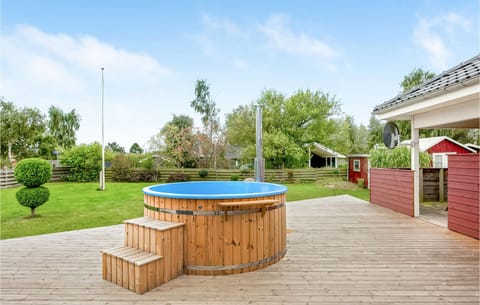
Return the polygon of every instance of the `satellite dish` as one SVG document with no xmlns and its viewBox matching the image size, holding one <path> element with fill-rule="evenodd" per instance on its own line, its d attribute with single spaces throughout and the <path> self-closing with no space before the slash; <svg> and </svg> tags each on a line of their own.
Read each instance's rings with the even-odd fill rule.
<svg viewBox="0 0 480 305">
<path fill-rule="evenodd" d="M 392 149 L 399 145 L 400 141 L 400 139 L 399 130 L 397 126 L 394 122 L 387 122 L 384 127 L 383 134 L 383 139 L 384 143 L 387 148 Z"/>
</svg>

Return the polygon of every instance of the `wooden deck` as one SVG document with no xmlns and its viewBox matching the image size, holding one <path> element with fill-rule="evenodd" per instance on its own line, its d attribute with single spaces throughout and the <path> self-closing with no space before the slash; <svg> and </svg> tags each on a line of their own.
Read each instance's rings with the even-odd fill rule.
<svg viewBox="0 0 480 305">
<path fill-rule="evenodd" d="M 479 304 L 479 241 L 438 226 L 391 211 L 348 196 L 339 196 L 327 198 L 287 203 L 287 219 L 289 232 L 286 258 L 276 264 L 255 272 L 224 276 L 181 276 L 143 295 L 138 295 L 101 279 L 101 250 L 122 244 L 124 231 L 122 225 L 1 241 L 1 274 L 0 303 L 4 305 L 11 304 L 76 304 L 249 304 L 464 304 Z"/>
</svg>

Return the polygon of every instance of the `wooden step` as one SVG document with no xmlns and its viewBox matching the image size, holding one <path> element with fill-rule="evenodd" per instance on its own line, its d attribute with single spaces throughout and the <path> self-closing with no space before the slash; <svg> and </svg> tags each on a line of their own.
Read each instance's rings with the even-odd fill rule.
<svg viewBox="0 0 480 305">
<path fill-rule="evenodd" d="M 162 272 L 160 282 L 163 283 L 175 278 L 183 273 L 184 239 L 184 224 L 180 223 L 156 220 L 148 217 L 142 217 L 124 221 L 125 227 L 125 240 L 124 245 L 164 257 L 161 262 Z"/>
<path fill-rule="evenodd" d="M 140 294 L 150 290 L 158 286 L 162 283 L 162 270 L 161 265 L 162 257 L 157 255 L 129 247 L 120 246 L 102 251 L 102 275 L 103 279 Z"/>
</svg>

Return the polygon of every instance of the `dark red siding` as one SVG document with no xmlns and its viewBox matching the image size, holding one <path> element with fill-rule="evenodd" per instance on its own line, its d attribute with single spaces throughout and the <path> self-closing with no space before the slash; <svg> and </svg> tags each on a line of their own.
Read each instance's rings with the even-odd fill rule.
<svg viewBox="0 0 480 305">
<path fill-rule="evenodd" d="M 478 239 L 480 238 L 480 200 L 479 196 L 480 190 L 480 154 L 463 154 L 459 155 L 448 155 L 449 170 L 448 191 L 449 196 L 448 205 L 448 225 L 449 229 L 453 230 Z"/>
<path fill-rule="evenodd" d="M 409 170 L 372 168 L 370 171 L 370 202 L 381 206 L 386 207 L 409 216 L 414 216 L 413 193 L 413 171 Z"/>
<path fill-rule="evenodd" d="M 357 183 L 359 178 L 360 178 L 364 179 L 364 183 L 365 187 L 368 187 L 369 183 L 368 178 L 368 157 L 352 157 L 348 156 L 349 163 L 348 167 L 349 171 L 348 175 L 349 179 L 350 182 Z M 354 160 L 360 160 L 360 171 L 354 171 Z"/>
<path fill-rule="evenodd" d="M 436 153 L 441 153 L 454 152 L 458 154 L 467 154 L 472 152 L 458 145 L 447 140 L 443 140 L 426 151 L 431 154 Z"/>
</svg>

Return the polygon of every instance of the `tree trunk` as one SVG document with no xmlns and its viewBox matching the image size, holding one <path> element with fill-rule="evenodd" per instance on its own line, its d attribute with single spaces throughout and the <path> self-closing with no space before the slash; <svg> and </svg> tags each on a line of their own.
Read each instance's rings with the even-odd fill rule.
<svg viewBox="0 0 480 305">
<path fill-rule="evenodd" d="M 34 218 L 35 216 L 35 208 L 31 208 L 31 217 Z"/>
<path fill-rule="evenodd" d="M 8 143 L 8 158 L 10 163 L 12 163 L 12 143 Z"/>
</svg>

